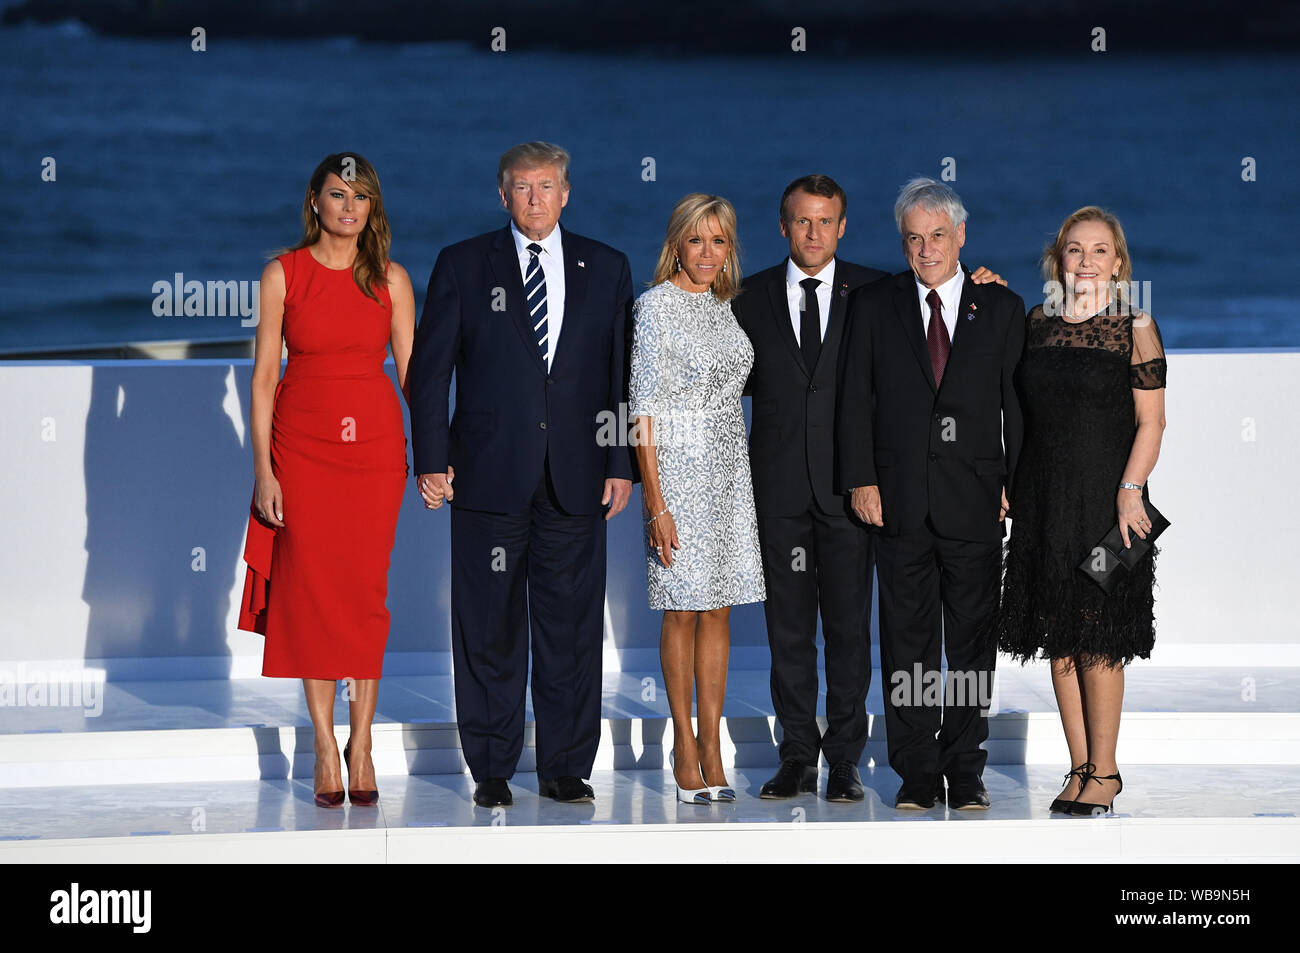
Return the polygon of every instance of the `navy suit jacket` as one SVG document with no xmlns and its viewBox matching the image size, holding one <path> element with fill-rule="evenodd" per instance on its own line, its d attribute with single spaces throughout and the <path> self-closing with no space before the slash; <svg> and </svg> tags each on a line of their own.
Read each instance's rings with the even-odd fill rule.
<svg viewBox="0 0 1300 953">
<path fill-rule="evenodd" d="M 617 422 L 627 394 L 627 348 L 631 338 L 632 281 L 627 256 L 613 248 L 561 228 L 565 279 L 563 320 L 550 371 L 545 367 L 526 308 L 522 278 L 514 241 L 508 226 L 443 248 L 436 260 L 415 338 L 409 380 L 415 474 L 453 471 L 454 506 L 510 514 L 527 510 L 549 456 L 552 483 L 562 509 L 575 515 L 599 512 L 606 478 L 632 479 L 631 449 L 618 436 L 625 431 Z M 449 391 L 453 370 L 456 381 L 455 415 L 449 422 Z"/>
</svg>

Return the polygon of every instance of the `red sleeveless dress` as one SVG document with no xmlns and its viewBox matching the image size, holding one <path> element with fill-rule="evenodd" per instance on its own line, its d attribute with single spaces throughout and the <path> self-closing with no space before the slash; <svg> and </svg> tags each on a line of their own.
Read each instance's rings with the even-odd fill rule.
<svg viewBox="0 0 1300 953">
<path fill-rule="evenodd" d="M 282 488 L 284 528 L 262 523 L 251 505 L 244 558 L 247 568 L 239 628 L 265 634 L 263 676 L 331 679 L 380 677 L 390 621 L 386 603 L 388 571 L 407 470 L 403 419 L 397 391 L 383 369 L 391 326 L 391 303 L 387 289 L 378 289 L 379 303 L 361 293 L 350 269 L 332 270 L 318 263 L 306 247 L 280 256 L 286 283 L 283 329 L 289 360 L 275 393 L 271 438 L 272 469 Z"/>
</svg>

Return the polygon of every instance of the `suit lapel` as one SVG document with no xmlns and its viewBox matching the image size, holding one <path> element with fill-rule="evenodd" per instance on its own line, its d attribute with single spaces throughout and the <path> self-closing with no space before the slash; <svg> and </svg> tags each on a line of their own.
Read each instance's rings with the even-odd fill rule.
<svg viewBox="0 0 1300 953">
<path fill-rule="evenodd" d="M 964 275 L 959 307 L 957 312 L 949 359 L 949 363 L 953 360 L 966 338 L 970 337 L 968 326 L 974 323 L 974 319 L 967 320 L 967 316 L 978 313 L 976 297 L 976 285 L 971 281 L 969 271 L 963 266 Z M 964 347 L 959 353 L 965 353 Z"/>
<path fill-rule="evenodd" d="M 546 369 L 527 311 L 522 277 L 513 237 L 508 224 L 497 236 L 493 242 L 489 256 L 489 263 L 498 287 L 505 289 L 506 311 L 515 326 L 531 358 L 539 370 L 545 373 Z"/>
<path fill-rule="evenodd" d="M 838 354 L 847 307 L 849 284 L 845 277 L 842 263 L 837 263 L 834 281 L 831 288 L 830 307 L 827 329 L 818 358 L 818 367 L 822 364 L 824 356 L 828 351 L 832 354 Z"/>
<path fill-rule="evenodd" d="M 923 330 L 923 323 L 915 279 L 910 271 L 900 276 L 894 291 L 894 306 L 895 316 L 902 326 L 903 333 L 932 391 L 937 392 L 937 388 Z"/>
<path fill-rule="evenodd" d="M 768 292 L 772 315 L 778 336 L 786 345 L 795 363 L 806 376 L 811 376 L 804 362 L 802 354 L 794 334 L 787 293 L 787 286 L 784 276 L 785 272 L 781 271 L 776 279 L 768 283 Z"/>
<path fill-rule="evenodd" d="M 588 269 L 584 258 L 580 256 L 579 244 L 558 224 L 560 228 L 565 277 L 564 304 L 559 339 L 555 343 L 556 352 L 551 363 L 551 375 L 555 374 L 566 353 L 573 349 L 581 332 L 580 320 L 588 286 Z"/>
</svg>

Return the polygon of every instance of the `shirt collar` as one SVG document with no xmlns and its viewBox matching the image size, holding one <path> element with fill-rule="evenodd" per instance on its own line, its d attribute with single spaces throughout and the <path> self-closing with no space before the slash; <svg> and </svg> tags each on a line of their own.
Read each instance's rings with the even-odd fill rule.
<svg viewBox="0 0 1300 953">
<path fill-rule="evenodd" d="M 561 226 L 557 223 L 550 233 L 543 239 L 536 241 L 551 258 L 559 260 L 562 249 Z M 516 246 L 517 254 L 521 256 L 525 253 L 527 247 L 533 240 L 526 237 L 519 230 L 512 219 L 510 225 L 510 230 Z"/>
<path fill-rule="evenodd" d="M 818 272 L 814 275 L 810 276 L 801 270 L 791 259 L 787 257 L 786 280 L 789 286 L 799 286 L 802 281 L 810 277 L 815 278 L 829 286 L 833 284 L 836 259 L 834 257 Z"/>
<path fill-rule="evenodd" d="M 938 293 L 945 310 L 945 314 L 954 313 L 959 304 L 958 298 L 961 284 L 964 279 L 964 272 L 959 261 L 954 275 L 949 279 L 934 289 Z M 928 296 L 929 289 L 916 278 L 914 273 L 914 280 L 920 298 L 923 303 Z"/>
</svg>

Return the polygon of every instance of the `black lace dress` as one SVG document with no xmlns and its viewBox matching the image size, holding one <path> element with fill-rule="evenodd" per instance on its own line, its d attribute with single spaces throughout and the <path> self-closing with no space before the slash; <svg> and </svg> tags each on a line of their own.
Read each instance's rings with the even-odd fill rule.
<svg viewBox="0 0 1300 953">
<path fill-rule="evenodd" d="M 1153 596 L 1155 549 L 1107 595 L 1076 568 L 1117 521 L 1116 498 L 1136 433 L 1133 390 L 1165 387 L 1166 361 L 1155 321 L 1143 313 L 1098 314 L 1077 323 L 1046 313 L 1040 304 L 1027 315 L 1025 354 L 1015 374 L 1025 419 L 1024 441 L 1010 496 L 1012 523 L 999 610 L 991 621 L 1000 650 L 1022 659 L 1075 657 L 1082 666 L 1099 662 L 1127 664 L 1135 657 L 1148 658 L 1154 642 Z"/>
</svg>

